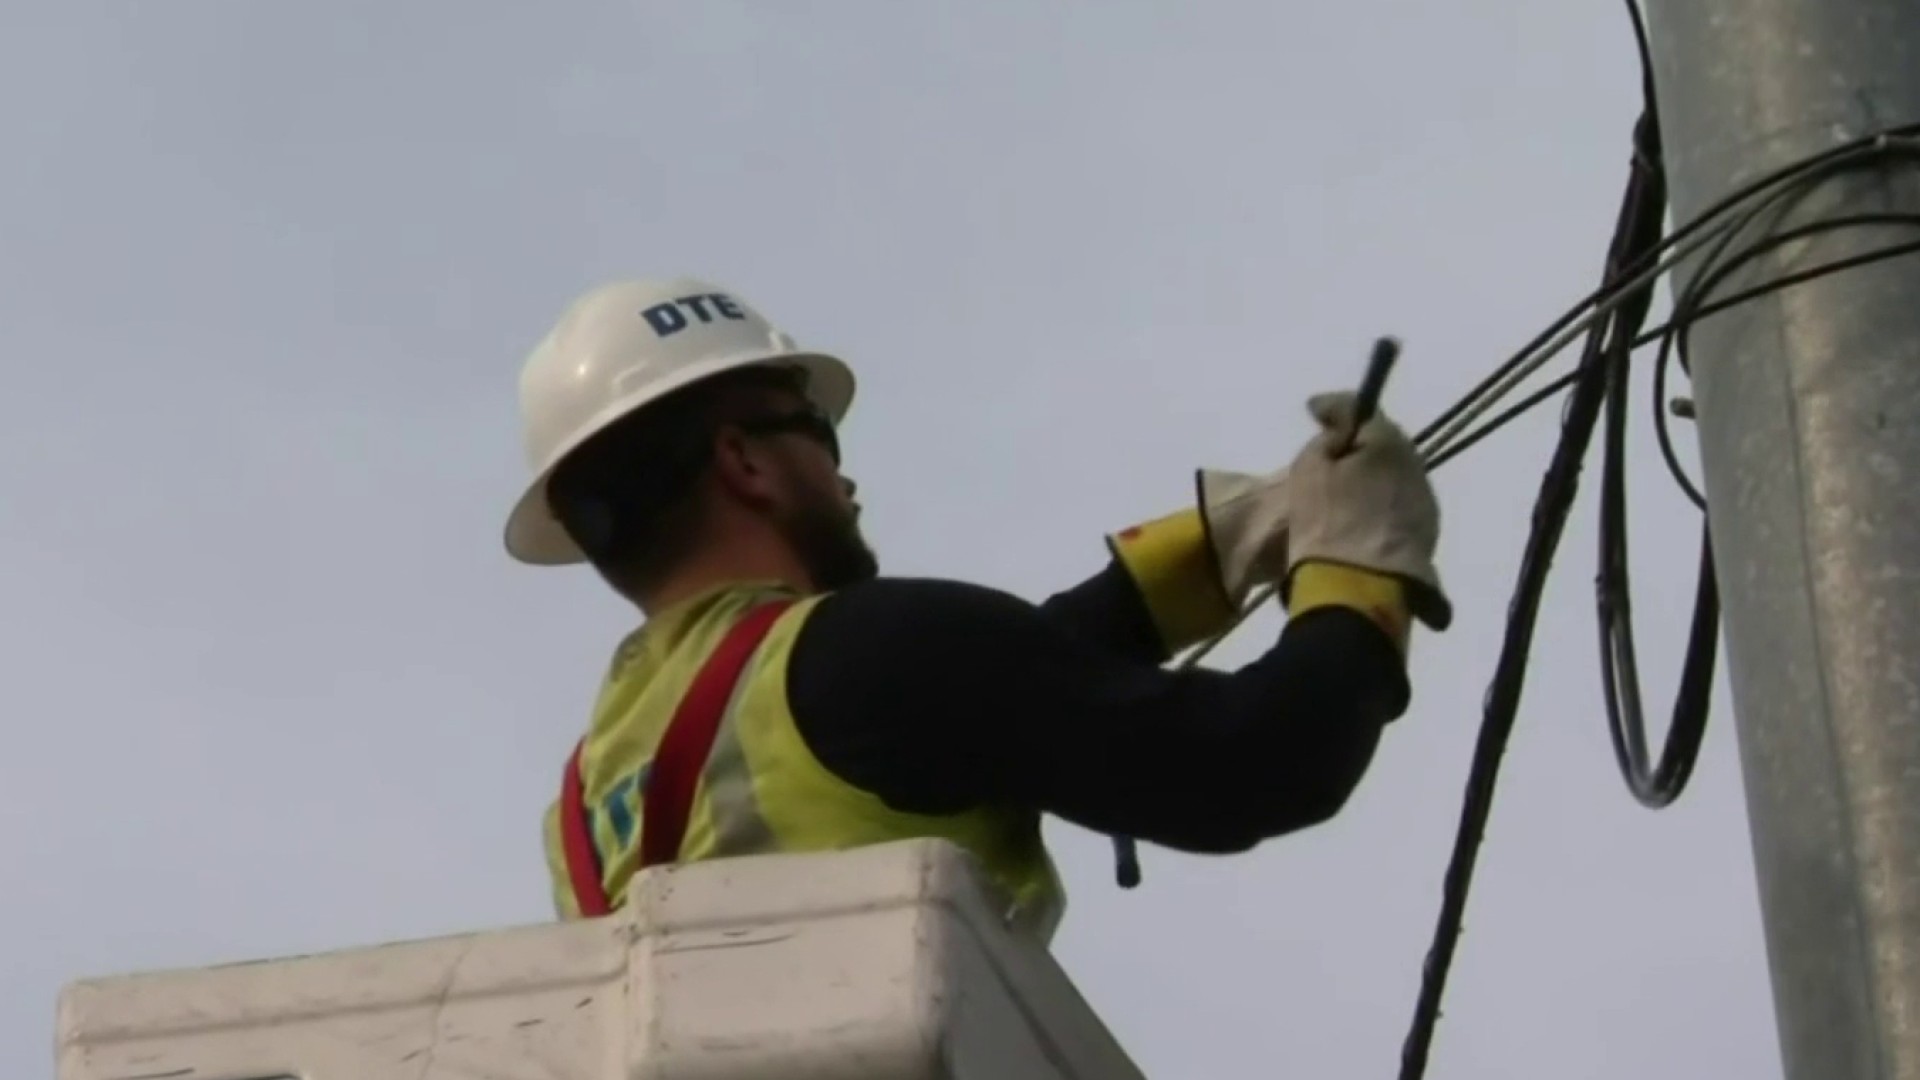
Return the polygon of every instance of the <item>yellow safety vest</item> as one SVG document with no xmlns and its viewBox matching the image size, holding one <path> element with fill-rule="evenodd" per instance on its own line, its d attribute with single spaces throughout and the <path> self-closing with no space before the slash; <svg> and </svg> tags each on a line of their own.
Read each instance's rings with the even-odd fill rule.
<svg viewBox="0 0 1920 1080">
<path fill-rule="evenodd" d="M 837 850 L 913 837 L 943 837 L 970 851 L 1006 895 L 1010 920 L 1049 941 L 1065 909 L 1064 887 L 1044 846 L 1038 812 L 986 807 L 946 816 L 904 813 L 834 775 L 814 756 L 797 729 L 787 701 L 787 662 L 800 629 L 821 597 L 798 598 L 776 621 L 749 660 L 728 703 L 694 794 L 679 858 L 683 862 L 763 853 Z M 693 678 L 733 624 L 758 603 L 792 594 L 769 583 L 738 583 L 710 590 L 653 616 L 618 647 L 579 753 L 582 796 L 608 902 L 618 908 L 638 863 L 643 785 L 654 750 Z M 581 916 L 565 866 L 557 799 L 544 815 L 544 842 L 556 909 L 563 919 Z"/>
</svg>

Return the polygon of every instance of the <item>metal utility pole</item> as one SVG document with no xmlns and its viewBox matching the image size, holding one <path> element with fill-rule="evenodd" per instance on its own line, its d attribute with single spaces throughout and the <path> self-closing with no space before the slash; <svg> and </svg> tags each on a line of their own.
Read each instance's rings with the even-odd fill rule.
<svg viewBox="0 0 1920 1080">
<path fill-rule="evenodd" d="M 1789 1080 L 1920 1080 L 1920 255 L 1907 255 L 1808 281 L 1706 317 L 1692 333 L 1691 368 L 1744 776 L 1782 1054 Z M 1675 225 L 1682 225 L 1737 185 L 1845 140 L 1920 119 L 1920 0 L 1646 0 Z M 1909 158 L 1827 178 L 1742 241 L 1841 214 L 1920 213 L 1920 164 Z M 1868 226 L 1829 231 L 1758 259 L 1715 291 L 1722 295 L 1802 269 L 1920 237 L 1915 227 Z"/>
</svg>

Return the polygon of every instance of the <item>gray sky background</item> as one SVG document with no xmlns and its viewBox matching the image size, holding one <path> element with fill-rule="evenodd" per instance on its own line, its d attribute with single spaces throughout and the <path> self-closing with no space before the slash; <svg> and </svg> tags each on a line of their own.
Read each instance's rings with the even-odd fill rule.
<svg viewBox="0 0 1920 1080">
<path fill-rule="evenodd" d="M 1427 420 L 1593 284 L 1618 201 L 1639 77 L 1619 2 L 1351 0 L 1345 4 L 902 2 L 111 4 L 0 2 L 0 387 L 0 704 L 14 737 L 0 761 L 0 849 L 12 871 L 0 899 L 0 1076 L 50 1076 L 54 994 L 73 977 L 328 949 L 548 919 L 537 820 L 627 614 L 587 573 L 519 568 L 500 550 L 499 529 L 524 477 L 514 395 L 520 360 L 572 295 L 611 277 L 692 272 L 726 283 L 809 343 L 841 352 L 864 379 L 845 440 L 888 569 L 977 579 L 1036 599 L 1099 568 L 1102 532 L 1181 505 L 1194 465 L 1270 469 L 1307 438 L 1306 395 L 1354 383 L 1375 334 L 1400 334 L 1407 350 L 1387 403 L 1411 427 Z M 1104 838 L 1049 826 L 1074 895 L 1057 954 L 1143 1067 L 1156 1078 L 1390 1077 L 1414 998 L 1481 705 L 1557 410 L 1549 407 L 1439 475 L 1455 629 L 1416 642 L 1415 703 L 1340 820 L 1242 857 L 1206 860 L 1148 849 L 1142 889 L 1116 890 Z M 1692 791 L 1665 814 L 1639 809 L 1615 775 L 1594 671 L 1592 468 L 1558 566 L 1430 1073 L 1437 1078 L 1779 1076 L 1732 726 L 1723 692 Z M 1696 518 L 1661 470 L 1637 406 L 1638 612 L 1654 709 L 1665 718 L 1692 588 Z M 1243 662 L 1277 627 L 1269 616 L 1216 655 Z"/>
</svg>

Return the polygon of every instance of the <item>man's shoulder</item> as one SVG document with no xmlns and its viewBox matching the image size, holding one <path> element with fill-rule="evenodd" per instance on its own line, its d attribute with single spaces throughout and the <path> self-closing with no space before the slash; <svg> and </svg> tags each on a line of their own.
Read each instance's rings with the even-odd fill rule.
<svg viewBox="0 0 1920 1080">
<path fill-rule="evenodd" d="M 642 653 L 646 628 L 643 624 L 632 628 L 622 634 L 612 651 L 602 678 L 604 683 L 617 680 L 634 662 Z"/>
<path fill-rule="evenodd" d="M 845 586 L 824 594 L 821 599 L 848 597 L 862 598 L 908 595 L 923 597 L 934 596 L 1009 599 L 1025 603 L 1010 592 L 976 582 L 957 578 L 927 575 L 883 575 Z"/>
<path fill-rule="evenodd" d="M 955 578 L 924 576 L 882 576 L 815 596 L 803 624 L 797 629 L 796 656 L 804 665 L 825 661 L 836 667 L 846 664 L 902 664 L 916 669 L 930 663 L 943 666 L 952 662 L 952 653 L 969 653 L 994 644 L 993 640 L 1034 617 L 1036 609 L 1028 602 L 1006 591 Z"/>
<path fill-rule="evenodd" d="M 1009 592 L 975 582 L 948 577 L 897 575 L 876 577 L 819 595 L 811 621 L 878 621 L 902 627 L 945 624 L 956 618 L 1001 618 L 1033 607 L 1029 602 Z"/>
<path fill-rule="evenodd" d="M 1036 607 L 1013 594 L 971 582 L 949 578 L 898 576 L 871 579 L 821 596 L 798 629 L 789 663 L 799 681 L 811 685 L 847 682 L 893 688 L 916 683 L 945 684 L 957 673 L 982 666 L 1005 666 L 1008 650 L 1027 648 L 1041 619 Z"/>
</svg>

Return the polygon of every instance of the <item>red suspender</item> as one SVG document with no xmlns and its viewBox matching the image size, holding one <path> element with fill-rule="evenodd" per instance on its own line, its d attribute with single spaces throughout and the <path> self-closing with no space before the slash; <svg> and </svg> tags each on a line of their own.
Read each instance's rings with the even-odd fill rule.
<svg viewBox="0 0 1920 1080">
<path fill-rule="evenodd" d="M 644 786 L 639 868 L 677 862 L 699 777 L 703 771 L 727 705 L 747 662 L 791 600 L 778 600 L 751 610 L 728 632 L 696 676 L 663 735 Z"/>
<path fill-rule="evenodd" d="M 565 864 L 577 906 L 582 917 L 590 918 L 607 914 L 609 908 L 601 877 L 601 868 L 584 809 L 579 761 L 584 739 L 574 749 L 566 765 L 562 786 L 559 822 Z"/>
<path fill-rule="evenodd" d="M 732 627 L 699 670 L 666 728 L 649 771 L 643 798 L 639 864 L 640 868 L 677 861 L 697 785 L 728 703 L 748 661 L 781 613 L 794 602 L 783 598 L 752 609 Z M 602 869 L 584 805 L 580 759 L 582 740 L 568 760 L 562 785 L 560 815 L 563 854 L 576 903 L 582 917 L 592 918 L 611 911 L 602 880 Z"/>
</svg>

